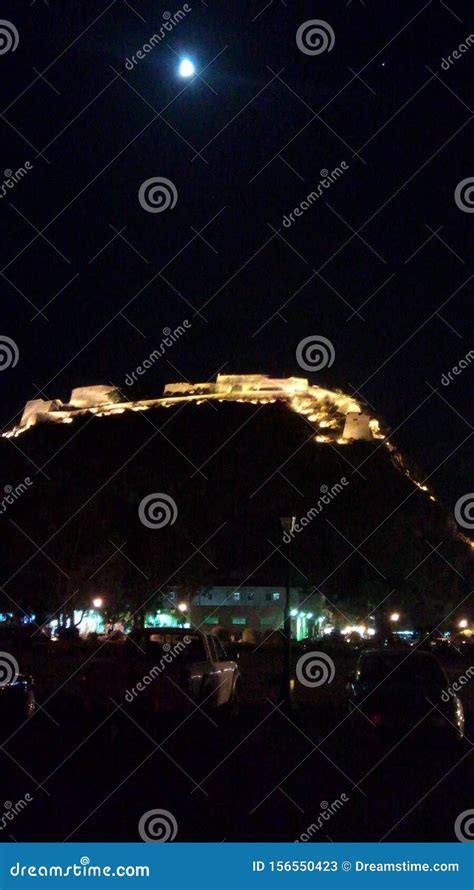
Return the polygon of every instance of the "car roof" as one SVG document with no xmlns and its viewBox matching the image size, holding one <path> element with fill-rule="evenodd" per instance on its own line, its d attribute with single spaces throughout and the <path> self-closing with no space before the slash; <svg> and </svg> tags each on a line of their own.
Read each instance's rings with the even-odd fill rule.
<svg viewBox="0 0 474 890">
<path fill-rule="evenodd" d="M 413 659 L 419 662 L 423 661 L 427 664 L 431 664 L 438 665 L 436 658 L 430 653 L 424 651 L 400 649 L 381 648 L 377 649 L 365 650 L 360 653 L 359 660 L 365 662 L 371 659 L 380 659 L 384 661 L 391 661 L 394 663 L 401 663 L 409 659 Z"/>
</svg>

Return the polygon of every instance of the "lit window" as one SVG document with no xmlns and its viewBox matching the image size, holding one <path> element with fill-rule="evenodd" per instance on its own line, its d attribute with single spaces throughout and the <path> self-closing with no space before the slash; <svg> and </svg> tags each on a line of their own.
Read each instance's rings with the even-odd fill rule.
<svg viewBox="0 0 474 890">
<path fill-rule="evenodd" d="M 234 600 L 240 600 L 241 597 L 240 592 L 235 592 L 234 590 L 233 596 Z"/>
<path fill-rule="evenodd" d="M 280 593 L 278 592 L 274 592 L 273 595 L 273 599 L 274 601 L 278 601 L 280 598 Z"/>
<path fill-rule="evenodd" d="M 233 617 L 232 620 L 232 624 L 235 625 L 245 625 L 246 623 L 246 619 L 243 617 Z"/>
</svg>

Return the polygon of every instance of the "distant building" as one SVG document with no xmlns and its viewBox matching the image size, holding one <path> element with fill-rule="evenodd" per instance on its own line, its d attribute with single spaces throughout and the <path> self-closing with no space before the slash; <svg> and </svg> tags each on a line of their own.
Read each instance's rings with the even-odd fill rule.
<svg viewBox="0 0 474 890">
<path fill-rule="evenodd" d="M 117 389 L 109 385 L 95 385 L 93 386 L 81 387 L 73 389 L 67 406 L 74 408 L 88 408 L 111 404 L 116 404 L 125 401 Z"/>
<path fill-rule="evenodd" d="M 372 434 L 370 426 L 370 418 L 367 414 L 354 412 L 348 412 L 346 416 L 343 434 L 343 438 L 348 440 L 352 439 L 357 440 L 363 439 L 367 440 L 372 438 Z"/>
<path fill-rule="evenodd" d="M 163 608 L 154 615 L 148 615 L 147 622 L 151 625 L 159 624 L 163 626 L 181 622 L 209 630 L 213 627 L 223 628 L 227 633 L 239 636 L 245 628 L 262 633 L 282 629 L 286 588 L 280 586 L 246 585 L 238 587 L 228 585 L 214 586 L 188 597 L 184 593 L 168 592 Z M 301 589 L 293 587 L 289 590 L 292 614 L 292 634 L 295 639 L 302 639 L 315 634 L 318 622 L 328 616 L 324 598 L 319 594 L 306 595 Z"/>
<path fill-rule="evenodd" d="M 270 378 L 263 374 L 247 375 L 228 375 L 218 374 L 215 382 L 193 384 L 189 383 L 177 383 L 165 385 L 164 396 L 208 394 L 239 397 L 240 396 L 252 397 L 253 395 L 262 396 L 288 396 L 297 393 L 305 393 L 309 391 L 309 384 L 307 379 L 294 377 L 286 378 Z"/>
<path fill-rule="evenodd" d="M 180 401 L 198 402 L 205 400 L 248 402 L 253 404 L 280 401 L 285 402 L 290 409 L 304 416 L 315 428 L 315 441 L 342 444 L 355 439 L 383 438 L 376 419 L 370 419 L 351 396 L 311 385 L 307 379 L 298 377 L 272 378 L 262 374 L 218 374 L 215 382 L 193 383 L 185 382 L 166 384 L 162 398 L 127 401 L 117 387 L 102 384 L 73 388 L 69 401 L 36 399 L 27 402 L 18 426 L 6 432 L 4 436 L 16 436 L 38 423 L 46 422 L 71 423 L 75 418 L 85 414 L 104 416 L 133 411 L 143 411 L 157 407 L 169 408 Z"/>
</svg>

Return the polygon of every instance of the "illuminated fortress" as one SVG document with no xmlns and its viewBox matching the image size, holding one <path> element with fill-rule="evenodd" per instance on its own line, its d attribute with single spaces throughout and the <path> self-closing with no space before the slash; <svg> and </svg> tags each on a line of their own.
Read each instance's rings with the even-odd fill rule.
<svg viewBox="0 0 474 890">
<path fill-rule="evenodd" d="M 133 401 L 127 400 L 123 392 L 113 386 L 99 385 L 73 389 L 69 401 L 36 399 L 27 402 L 18 425 L 3 434 L 8 437 L 17 436 L 39 423 L 72 423 L 75 417 L 83 415 L 107 416 L 132 411 L 143 411 L 159 407 L 168 408 L 183 402 L 226 401 L 261 404 L 283 401 L 293 410 L 304 416 L 310 425 L 315 429 L 315 441 L 342 444 L 346 444 L 353 440 L 383 438 L 378 420 L 367 415 L 356 400 L 338 391 L 333 391 L 309 384 L 307 379 L 298 377 L 282 378 L 270 378 L 262 374 L 246 375 L 227 375 L 219 374 L 215 382 L 197 383 L 175 383 L 166 385 L 162 398 Z"/>
<path fill-rule="evenodd" d="M 292 410 L 303 416 L 308 426 L 314 430 L 314 442 L 347 446 L 356 441 L 369 441 L 382 440 L 396 466 L 417 488 L 426 493 L 432 501 L 437 500 L 426 484 L 417 480 L 413 471 L 382 429 L 379 420 L 366 412 L 358 401 L 338 390 L 330 390 L 310 384 L 307 379 L 298 377 L 272 378 L 262 374 L 236 375 L 218 374 L 215 382 L 195 383 L 174 383 L 166 385 L 161 398 L 130 401 L 121 390 L 111 385 L 96 385 L 72 389 L 69 401 L 36 399 L 27 402 L 18 425 L 3 433 L 3 437 L 16 437 L 35 426 L 44 423 L 73 423 L 75 418 L 83 416 L 105 417 L 128 412 L 142 412 L 156 408 L 172 408 L 184 402 L 200 404 L 208 401 L 245 403 L 255 405 L 283 402 Z M 465 539 L 473 548 L 474 543 Z"/>
</svg>

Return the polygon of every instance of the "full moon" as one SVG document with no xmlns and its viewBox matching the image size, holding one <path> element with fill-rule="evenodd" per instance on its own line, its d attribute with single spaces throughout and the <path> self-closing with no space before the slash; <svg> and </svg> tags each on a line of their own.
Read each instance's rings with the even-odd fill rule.
<svg viewBox="0 0 474 890">
<path fill-rule="evenodd" d="M 192 76 L 195 72 L 195 67 L 193 63 L 190 59 L 186 58 L 181 61 L 179 68 L 179 72 L 182 77 L 188 77 Z"/>
</svg>

